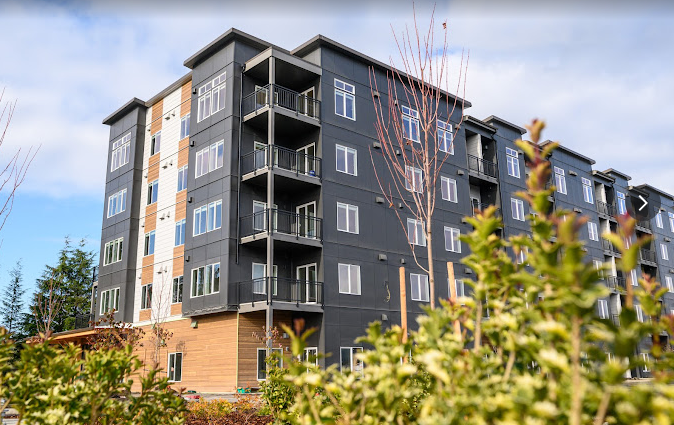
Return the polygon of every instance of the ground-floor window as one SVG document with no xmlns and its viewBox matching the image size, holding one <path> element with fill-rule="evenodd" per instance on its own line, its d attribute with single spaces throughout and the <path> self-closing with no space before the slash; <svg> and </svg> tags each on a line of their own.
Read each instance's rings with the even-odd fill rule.
<svg viewBox="0 0 674 425">
<path fill-rule="evenodd" d="M 257 348 L 257 379 L 261 381 L 266 379 L 266 374 L 268 366 L 266 362 L 267 354 L 267 348 Z M 283 368 L 282 353 L 282 348 L 273 348 L 270 350 L 274 353 L 278 353 L 279 361 L 279 366 Z"/>
<path fill-rule="evenodd" d="M 316 366 L 318 366 L 318 351 L 316 347 L 308 347 L 304 349 L 304 355 L 302 361 L 312 363 Z"/>
<path fill-rule="evenodd" d="M 168 374 L 168 380 L 171 382 L 180 382 L 182 378 L 182 353 L 169 353 L 168 358 L 168 366 L 167 370 Z"/>
<path fill-rule="evenodd" d="M 355 358 L 355 354 L 363 352 L 363 347 L 340 347 L 340 369 L 342 372 L 351 371 L 359 373 L 362 373 L 363 364 L 361 360 Z"/>
</svg>

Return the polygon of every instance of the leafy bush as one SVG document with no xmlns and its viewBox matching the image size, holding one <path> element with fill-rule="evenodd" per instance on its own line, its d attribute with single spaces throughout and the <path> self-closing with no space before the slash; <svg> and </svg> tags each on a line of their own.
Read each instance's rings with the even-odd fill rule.
<svg viewBox="0 0 674 425">
<path fill-rule="evenodd" d="M 295 386 L 287 380 L 288 370 L 279 366 L 280 359 L 277 353 L 272 353 L 267 359 L 267 378 L 261 385 L 262 392 L 261 397 L 266 402 L 266 406 L 274 418 L 281 419 L 285 416 L 293 402 L 297 391 Z"/>
<path fill-rule="evenodd" d="M 555 187 L 545 188 L 550 176 L 548 157 L 556 145 L 551 143 L 542 149 L 537 143 L 544 123 L 536 121 L 529 128 L 533 142 L 517 142 L 527 157 L 531 172 L 527 182 L 528 192 L 517 194 L 528 202 L 534 214 L 528 217 L 532 233 L 503 239 L 497 234 L 502 225 L 492 206 L 468 221 L 475 229 L 462 237 L 472 253 L 462 261 L 474 271 L 475 281 L 464 281 L 473 288 L 473 297 L 447 301 L 418 319 L 418 328 L 405 343 L 400 326 L 384 330 L 379 323 L 372 323 L 360 342 L 373 348 L 356 356 L 366 364 L 361 373 L 339 373 L 336 364 L 322 371 L 293 360 L 286 379 L 298 387 L 297 395 L 286 419 L 292 423 L 391 424 L 532 424 L 558 423 L 581 424 L 652 423 L 662 425 L 674 423 L 674 354 L 663 347 L 658 335 L 674 335 L 674 316 L 662 314 L 658 300 L 665 291 L 649 276 L 639 279 L 639 288 L 626 284 L 625 302 L 620 314 L 620 326 L 596 316 L 596 300 L 607 295 L 609 290 L 599 283 L 600 273 L 587 257 L 579 233 L 588 220 L 570 211 L 552 210 L 548 199 Z M 626 276 L 636 266 L 639 249 L 649 240 L 645 237 L 626 245 L 625 238 L 633 236 L 635 220 L 618 216 L 618 233 L 604 235 L 622 252 L 618 265 Z M 624 372 L 647 364 L 638 351 L 639 342 L 649 337 L 653 344 L 648 364 L 654 378 L 647 384 L 627 386 L 624 382 Z M 288 328 L 284 330 L 292 335 L 294 357 L 302 354 L 305 340 Z M 638 299 L 647 320 L 639 322 L 633 306 Z M 512 260 L 511 256 L 525 250 L 526 260 L 522 265 Z"/>
<path fill-rule="evenodd" d="M 226 400 L 219 399 L 217 400 L 193 402 L 188 405 L 188 413 L 199 419 L 205 419 L 209 420 L 223 417 L 229 414 L 233 411 L 233 404 Z"/>
</svg>

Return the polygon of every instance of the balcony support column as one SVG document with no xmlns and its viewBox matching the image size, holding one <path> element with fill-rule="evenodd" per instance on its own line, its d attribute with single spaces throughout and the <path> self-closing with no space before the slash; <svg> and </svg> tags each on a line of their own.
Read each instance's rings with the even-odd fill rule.
<svg viewBox="0 0 674 425">
<path fill-rule="evenodd" d="M 271 105 L 274 100 L 275 78 L 275 57 L 269 57 L 269 98 L 270 106 L 268 114 L 268 133 L 267 138 L 270 169 L 266 176 L 267 180 L 267 225 L 268 235 L 266 243 L 267 259 L 267 277 L 266 281 L 267 287 L 267 302 L 266 317 L 267 349 L 271 350 L 273 343 L 271 339 L 271 334 L 273 327 L 273 304 L 272 300 L 274 255 L 274 230 L 275 212 L 273 208 L 274 204 L 274 193 L 273 152 L 275 128 L 274 127 L 275 122 L 274 109 Z"/>
</svg>

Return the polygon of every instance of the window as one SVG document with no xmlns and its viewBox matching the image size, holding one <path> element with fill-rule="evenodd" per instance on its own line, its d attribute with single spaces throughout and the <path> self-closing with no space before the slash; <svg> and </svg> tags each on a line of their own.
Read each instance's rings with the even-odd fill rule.
<svg viewBox="0 0 674 425">
<path fill-rule="evenodd" d="M 189 166 L 185 165 L 178 170 L 178 180 L 177 191 L 179 192 L 186 189 L 187 187 L 187 177 L 188 167 Z"/>
<path fill-rule="evenodd" d="M 605 300 L 601 299 L 599 300 L 598 301 L 598 314 L 600 319 L 608 319 L 609 317 L 608 306 L 608 302 Z"/>
<path fill-rule="evenodd" d="M 349 371 L 358 373 L 362 373 L 363 364 L 361 360 L 356 359 L 356 355 L 363 352 L 363 347 L 340 347 L 340 371 L 344 373 L 345 372 Z"/>
<path fill-rule="evenodd" d="M 354 149 L 346 147 L 340 145 L 336 145 L 336 167 L 337 171 L 348 174 L 353 175 L 357 175 L 357 151 Z"/>
<path fill-rule="evenodd" d="M 454 252 L 457 253 L 461 253 L 461 243 L 459 239 L 460 233 L 460 229 L 444 226 L 445 247 L 446 251 Z"/>
<path fill-rule="evenodd" d="M 221 228 L 222 212 L 222 200 L 211 202 L 210 203 L 194 210 L 194 222 L 193 235 L 196 236 Z"/>
<path fill-rule="evenodd" d="M 176 221 L 175 234 L 175 246 L 185 245 L 185 235 L 186 219 L 183 219 L 177 222 Z"/>
<path fill-rule="evenodd" d="M 626 203 L 625 194 L 621 192 L 617 192 L 616 197 L 617 195 L 617 206 L 618 214 L 623 215 L 627 213 Z"/>
<path fill-rule="evenodd" d="M 130 145 L 131 133 L 129 133 L 124 136 L 112 144 L 111 165 L 111 172 L 115 170 L 128 163 L 130 158 Z"/>
<path fill-rule="evenodd" d="M 266 380 L 267 360 L 267 348 L 257 348 L 257 379 L 261 381 Z M 280 367 L 283 367 L 282 356 L 283 352 L 281 348 L 272 348 L 270 352 L 278 354 L 279 364 Z"/>
<path fill-rule="evenodd" d="M 525 220 L 524 215 L 524 208 L 523 201 L 518 199 L 512 198 L 511 197 L 511 202 L 512 218 L 520 221 L 524 221 Z"/>
<path fill-rule="evenodd" d="M 108 206 L 107 217 L 109 218 L 122 212 L 125 211 L 126 207 L 127 189 L 124 189 L 112 195 L 108 199 Z"/>
<path fill-rule="evenodd" d="M 339 284 L 339 292 L 343 294 L 360 295 L 361 293 L 360 266 L 349 264 L 338 264 Z"/>
<path fill-rule="evenodd" d="M 558 167 L 554 167 L 555 179 L 555 184 L 557 192 L 561 193 L 562 194 L 567 194 L 567 191 L 565 178 L 565 174 L 564 170 Z"/>
<path fill-rule="evenodd" d="M 407 190 L 417 192 L 421 192 L 423 185 L 423 177 L 422 170 L 408 165 L 406 165 L 406 178 L 405 182 Z"/>
<path fill-rule="evenodd" d="M 182 117 L 181 119 L 180 140 L 184 139 L 190 135 L 190 120 L 191 114 L 188 113 L 188 114 Z"/>
<path fill-rule="evenodd" d="M 588 222 L 588 227 L 589 239 L 595 241 L 599 241 L 599 238 L 597 224 L 593 222 Z"/>
<path fill-rule="evenodd" d="M 408 241 L 410 245 L 426 246 L 426 241 L 423 223 L 419 220 L 407 218 L 407 231 Z"/>
<path fill-rule="evenodd" d="M 169 353 L 168 358 L 168 366 L 167 370 L 168 378 L 169 382 L 180 382 L 182 377 L 182 353 Z"/>
<path fill-rule="evenodd" d="M 663 227 L 662 211 L 658 211 L 655 217 L 656 219 L 656 223 L 657 227 L 662 229 Z"/>
<path fill-rule="evenodd" d="M 152 284 L 146 284 L 141 287 L 141 309 L 150 309 L 152 306 Z"/>
<path fill-rule="evenodd" d="M 158 194 L 158 180 L 156 180 L 148 184 L 147 201 L 147 205 L 150 205 L 156 202 L 157 202 Z"/>
<path fill-rule="evenodd" d="M 173 278 L 172 293 L 172 302 L 173 304 L 182 302 L 183 290 L 183 276 L 180 276 Z"/>
<path fill-rule="evenodd" d="M 632 286 L 639 286 L 637 274 L 636 269 L 632 269 L 630 272 L 630 277 L 632 284 Z"/>
<path fill-rule="evenodd" d="M 161 130 L 151 136 L 151 140 L 150 155 L 154 155 L 160 151 L 161 134 Z"/>
<path fill-rule="evenodd" d="M 603 263 L 602 261 L 597 259 L 593 259 L 593 264 L 594 268 L 598 271 L 600 279 L 602 279 L 604 278 L 603 269 Z"/>
<path fill-rule="evenodd" d="M 150 232 L 145 234 L 144 251 L 144 256 L 152 255 L 154 254 L 155 244 L 155 232 L 154 230 Z"/>
<path fill-rule="evenodd" d="M 644 317 L 642 307 L 639 305 L 635 305 L 634 308 L 636 313 L 637 319 L 640 322 L 644 322 Z"/>
<path fill-rule="evenodd" d="M 662 243 L 660 245 L 661 252 L 661 256 L 662 260 L 669 260 L 668 252 L 666 244 Z"/>
<path fill-rule="evenodd" d="M 523 264 L 526 262 L 527 254 L 527 248 L 525 247 L 521 247 L 516 255 L 516 260 L 517 264 Z"/>
<path fill-rule="evenodd" d="M 452 125 L 446 122 L 438 120 L 437 123 L 437 129 L 439 149 L 441 151 L 454 156 L 454 149 L 452 133 Z"/>
<path fill-rule="evenodd" d="M 671 276 L 665 276 L 665 280 L 666 286 L 669 292 L 674 292 L 674 284 Z"/>
<path fill-rule="evenodd" d="M 446 177 L 441 177 L 441 186 L 442 196 L 443 200 L 446 200 L 451 202 L 458 203 L 457 188 L 457 184 L 456 180 Z"/>
<path fill-rule="evenodd" d="M 198 123 L 221 110 L 224 109 L 225 101 L 226 73 L 223 73 L 203 85 L 198 90 Z"/>
<path fill-rule="evenodd" d="M 642 371 L 646 373 L 650 372 L 649 366 L 650 360 L 650 355 L 647 353 L 641 353 L 642 359 L 644 363 L 643 368 L 642 366 Z"/>
<path fill-rule="evenodd" d="M 118 262 L 122 260 L 123 244 L 123 238 L 119 238 L 105 244 L 104 253 L 104 266 L 107 265 Z"/>
<path fill-rule="evenodd" d="M 668 217 L 669 219 L 670 229 L 673 233 L 674 231 L 674 213 L 668 212 Z"/>
<path fill-rule="evenodd" d="M 355 112 L 355 86 L 336 79 L 334 80 L 335 90 L 335 114 L 341 116 L 348 118 L 355 121 L 356 119 Z"/>
<path fill-rule="evenodd" d="M 341 203 L 337 202 L 337 230 L 339 231 L 352 233 L 359 234 L 358 207 L 356 206 Z"/>
<path fill-rule="evenodd" d="M 314 364 L 314 366 L 318 366 L 318 352 L 317 347 L 308 347 L 304 349 L 304 353 L 302 359 L 303 362 L 306 362 Z"/>
<path fill-rule="evenodd" d="M 420 142 L 419 125 L 419 113 L 415 110 L 405 106 L 401 106 L 402 116 L 403 135 L 407 139 L 411 140 L 415 142 Z"/>
<path fill-rule="evenodd" d="M 583 193 L 584 201 L 588 203 L 592 204 L 594 203 L 593 196 L 593 192 L 592 185 L 590 180 L 586 178 L 581 178 L 582 183 L 583 187 Z"/>
<path fill-rule="evenodd" d="M 195 168 L 195 179 L 223 166 L 224 150 L 224 141 L 219 141 L 208 146 L 200 150 L 196 153 Z"/>
<path fill-rule="evenodd" d="M 410 273 L 411 295 L 412 301 L 416 301 L 429 302 L 429 283 L 427 275 L 418 274 Z"/>
<path fill-rule="evenodd" d="M 114 288 L 109 290 L 103 291 L 101 293 L 101 301 L 100 314 L 102 315 L 112 310 L 119 311 L 119 300 L 120 288 Z"/>
<path fill-rule="evenodd" d="M 506 147 L 507 163 L 508 175 L 513 177 L 520 178 L 520 171 L 518 153 L 516 150 Z"/>
<path fill-rule="evenodd" d="M 466 297 L 464 280 L 456 279 L 455 282 L 456 298 L 461 298 Z M 451 293 L 450 291 L 450 295 L 452 295 Z"/>
<path fill-rule="evenodd" d="M 220 286 L 220 263 L 216 263 L 197 268 L 192 270 L 191 297 L 196 297 L 218 293 Z"/>
</svg>

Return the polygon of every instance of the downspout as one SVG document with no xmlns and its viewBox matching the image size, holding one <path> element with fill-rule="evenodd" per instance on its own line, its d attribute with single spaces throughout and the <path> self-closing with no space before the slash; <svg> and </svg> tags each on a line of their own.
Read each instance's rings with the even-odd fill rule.
<svg viewBox="0 0 674 425">
<path fill-rule="evenodd" d="M 238 172 L 237 191 L 237 202 L 236 225 L 236 236 L 237 240 L 236 247 L 236 264 L 239 264 L 240 236 L 240 220 L 241 178 L 242 178 L 241 171 L 241 158 L 242 136 L 243 108 L 242 100 L 243 78 L 243 73 L 245 69 L 245 63 L 241 66 L 240 89 L 239 103 L 240 107 L 239 123 L 238 146 L 238 167 L 237 174 Z"/>
</svg>

